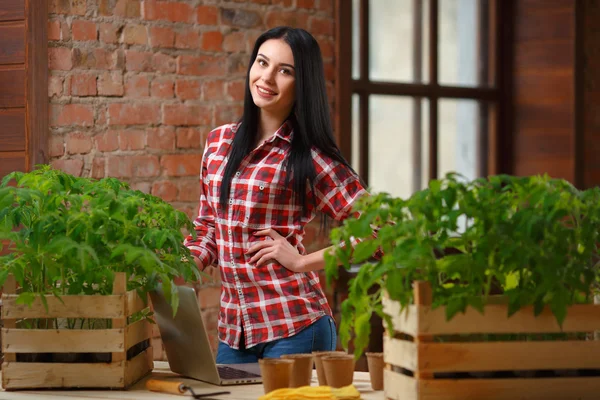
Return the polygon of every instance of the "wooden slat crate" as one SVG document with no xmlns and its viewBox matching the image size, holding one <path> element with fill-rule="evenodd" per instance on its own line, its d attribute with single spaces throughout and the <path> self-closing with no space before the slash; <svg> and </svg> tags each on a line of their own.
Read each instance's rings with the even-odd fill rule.
<svg viewBox="0 0 600 400">
<path fill-rule="evenodd" d="M 523 308 L 508 319 L 506 304 L 487 304 L 483 315 L 470 307 L 447 322 L 444 307 L 431 308 L 431 288 L 426 282 L 416 282 L 415 287 L 415 304 L 401 311 L 399 303 L 384 298 L 384 311 L 393 317 L 394 337 L 384 336 L 384 391 L 386 399 L 405 400 L 497 400 L 530 399 L 583 400 L 600 399 L 600 340 L 567 340 L 521 341 L 475 341 L 464 335 L 487 334 L 508 334 L 591 333 L 600 330 L 600 305 L 591 304 L 570 306 L 561 330 L 552 312 L 546 308 L 536 318 L 531 307 Z M 460 340 L 437 341 L 438 337 L 452 338 L 451 334 Z M 546 374 L 534 375 L 536 371 L 552 371 Z M 580 370 L 586 370 L 586 376 L 581 376 Z"/>
<path fill-rule="evenodd" d="M 2 329 L 2 349 L 4 353 L 4 361 L 2 365 L 2 385 L 5 390 L 43 388 L 104 388 L 125 389 L 153 370 L 152 348 L 149 347 L 131 359 L 127 361 L 127 350 L 138 343 L 150 339 L 151 327 L 147 321 L 141 320 L 128 324 L 128 317 L 146 307 L 135 291 L 126 292 L 126 279 L 124 273 L 117 273 L 113 287 L 113 294 L 106 296 L 96 295 L 92 296 L 78 295 L 62 296 L 60 300 L 53 296 L 46 296 L 48 311 L 38 297 L 31 307 L 16 303 L 16 290 L 13 276 L 9 276 L 2 295 L 2 318 L 4 325 Z M 112 329 L 17 329 L 17 321 L 29 318 L 79 318 L 112 319 Z M 112 353 L 111 363 L 18 362 L 17 353 Z"/>
</svg>

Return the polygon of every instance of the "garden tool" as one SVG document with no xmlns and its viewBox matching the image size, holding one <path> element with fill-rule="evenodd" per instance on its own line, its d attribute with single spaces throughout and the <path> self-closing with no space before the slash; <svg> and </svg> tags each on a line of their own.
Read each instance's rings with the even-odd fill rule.
<svg viewBox="0 0 600 400">
<path fill-rule="evenodd" d="M 206 393 L 196 394 L 191 387 L 186 385 L 182 382 L 174 381 L 169 381 L 153 379 L 149 379 L 146 383 L 146 388 L 151 391 L 158 392 L 182 395 L 189 391 L 193 399 L 212 400 L 218 400 L 209 398 L 209 396 L 215 396 L 227 394 L 231 393 L 228 391 L 223 391 Z"/>
</svg>

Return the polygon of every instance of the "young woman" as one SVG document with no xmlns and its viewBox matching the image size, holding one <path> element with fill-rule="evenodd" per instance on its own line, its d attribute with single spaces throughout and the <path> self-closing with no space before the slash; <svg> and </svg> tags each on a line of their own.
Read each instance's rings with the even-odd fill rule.
<svg viewBox="0 0 600 400">
<path fill-rule="evenodd" d="M 366 192 L 359 178 L 342 156 L 333 138 L 320 49 L 315 39 L 305 30 L 279 26 L 264 33 L 257 40 L 252 53 L 247 75 L 243 116 L 240 122 L 219 127 L 210 132 L 204 150 L 201 173 L 201 196 L 198 216 L 195 220 L 196 240 L 189 237 L 185 240 L 201 269 L 214 263 L 219 265 L 222 283 L 218 332 L 220 340 L 216 363 L 239 363 L 254 362 L 263 357 L 278 357 L 283 354 L 333 350 L 336 344 L 336 331 L 331 311 L 318 278 L 317 271 L 324 268 L 324 249 L 307 255 L 302 242 L 306 226 L 318 213 L 340 221 L 347 217 L 355 200 Z"/>
</svg>

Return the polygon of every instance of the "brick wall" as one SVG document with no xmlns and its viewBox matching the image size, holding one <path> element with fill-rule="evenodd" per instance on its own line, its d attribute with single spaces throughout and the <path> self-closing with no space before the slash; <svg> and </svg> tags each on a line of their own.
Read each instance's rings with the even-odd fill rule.
<svg viewBox="0 0 600 400">
<path fill-rule="evenodd" d="M 110 176 L 129 181 L 134 188 L 157 195 L 192 216 L 196 213 L 198 195 L 198 178 L 203 144 L 207 133 L 214 127 L 237 120 L 242 109 L 244 79 L 250 52 L 257 36 L 268 28 L 283 24 L 307 29 L 318 39 L 324 56 L 328 90 L 332 100 L 334 72 L 334 41 L 333 0 L 191 0 L 169 1 L 143 0 L 51 0 L 48 27 L 49 42 L 50 160 L 54 166 L 75 175 L 99 178 Z M 219 283 L 215 281 L 201 285 L 199 300 L 209 331 L 215 332 L 218 312 Z M 154 357 L 160 359 L 165 356 L 157 338 Z M 311 231 L 309 241 L 315 237 Z"/>
</svg>

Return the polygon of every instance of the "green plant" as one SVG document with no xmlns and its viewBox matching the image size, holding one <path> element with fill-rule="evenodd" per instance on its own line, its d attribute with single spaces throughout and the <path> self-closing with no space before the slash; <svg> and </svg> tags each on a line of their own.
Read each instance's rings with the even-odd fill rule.
<svg viewBox="0 0 600 400">
<path fill-rule="evenodd" d="M 419 280 L 429 281 L 432 287 L 434 307 L 445 306 L 448 319 L 470 306 L 482 312 L 488 296 L 493 288 L 507 296 L 509 316 L 526 305 L 533 305 L 536 316 L 548 305 L 561 325 L 566 315 L 568 306 L 574 303 L 589 302 L 599 276 L 598 237 L 600 233 L 600 189 L 578 190 L 565 181 L 542 176 L 529 177 L 493 176 L 468 182 L 453 174 L 448 174 L 443 180 L 431 180 L 428 187 L 407 199 L 395 198 L 385 193 L 362 198 L 355 207 L 361 217 L 349 219 L 331 233 L 332 243 L 345 243 L 327 256 L 326 272 L 328 281 L 336 278 L 339 264 L 349 268 L 351 262 L 364 263 L 355 278 L 350 281 L 348 298 L 342 303 L 341 341 L 345 347 L 354 333 L 355 355 L 359 356 L 367 344 L 370 331 L 369 319 L 374 311 L 391 327 L 391 318 L 383 313 L 381 299 L 384 290 L 404 308 L 413 301 L 412 282 Z M 374 261 L 370 258 L 379 247 L 383 252 L 381 259 Z M 353 249 L 350 245 L 354 237 L 362 240 Z M 371 235 L 374 227 L 378 228 L 377 238 Z"/>
<path fill-rule="evenodd" d="M 178 306 L 177 287 L 173 281 L 177 276 L 189 281 L 200 277 L 199 272 L 183 242 L 183 229 L 194 232 L 191 222 L 185 214 L 157 197 L 130 189 L 127 184 L 114 178 L 96 180 L 75 177 L 47 166 L 41 166 L 30 173 L 13 172 L 4 178 L 0 187 L 0 251 L 3 240 L 8 242 L 10 253 L 0 257 L 0 286 L 4 283 L 9 273 L 14 275 L 21 289 L 18 299 L 20 303 L 31 304 L 38 295 L 52 294 L 58 296 L 80 294 L 111 294 L 115 272 L 125 272 L 129 278 L 126 289 L 138 291 L 143 297 L 161 281 L 175 313 Z M 68 321 L 68 327 L 75 328 L 75 321 Z M 7 185 L 12 179 L 17 187 Z M 93 326 L 94 321 L 88 321 L 86 326 Z"/>
</svg>

